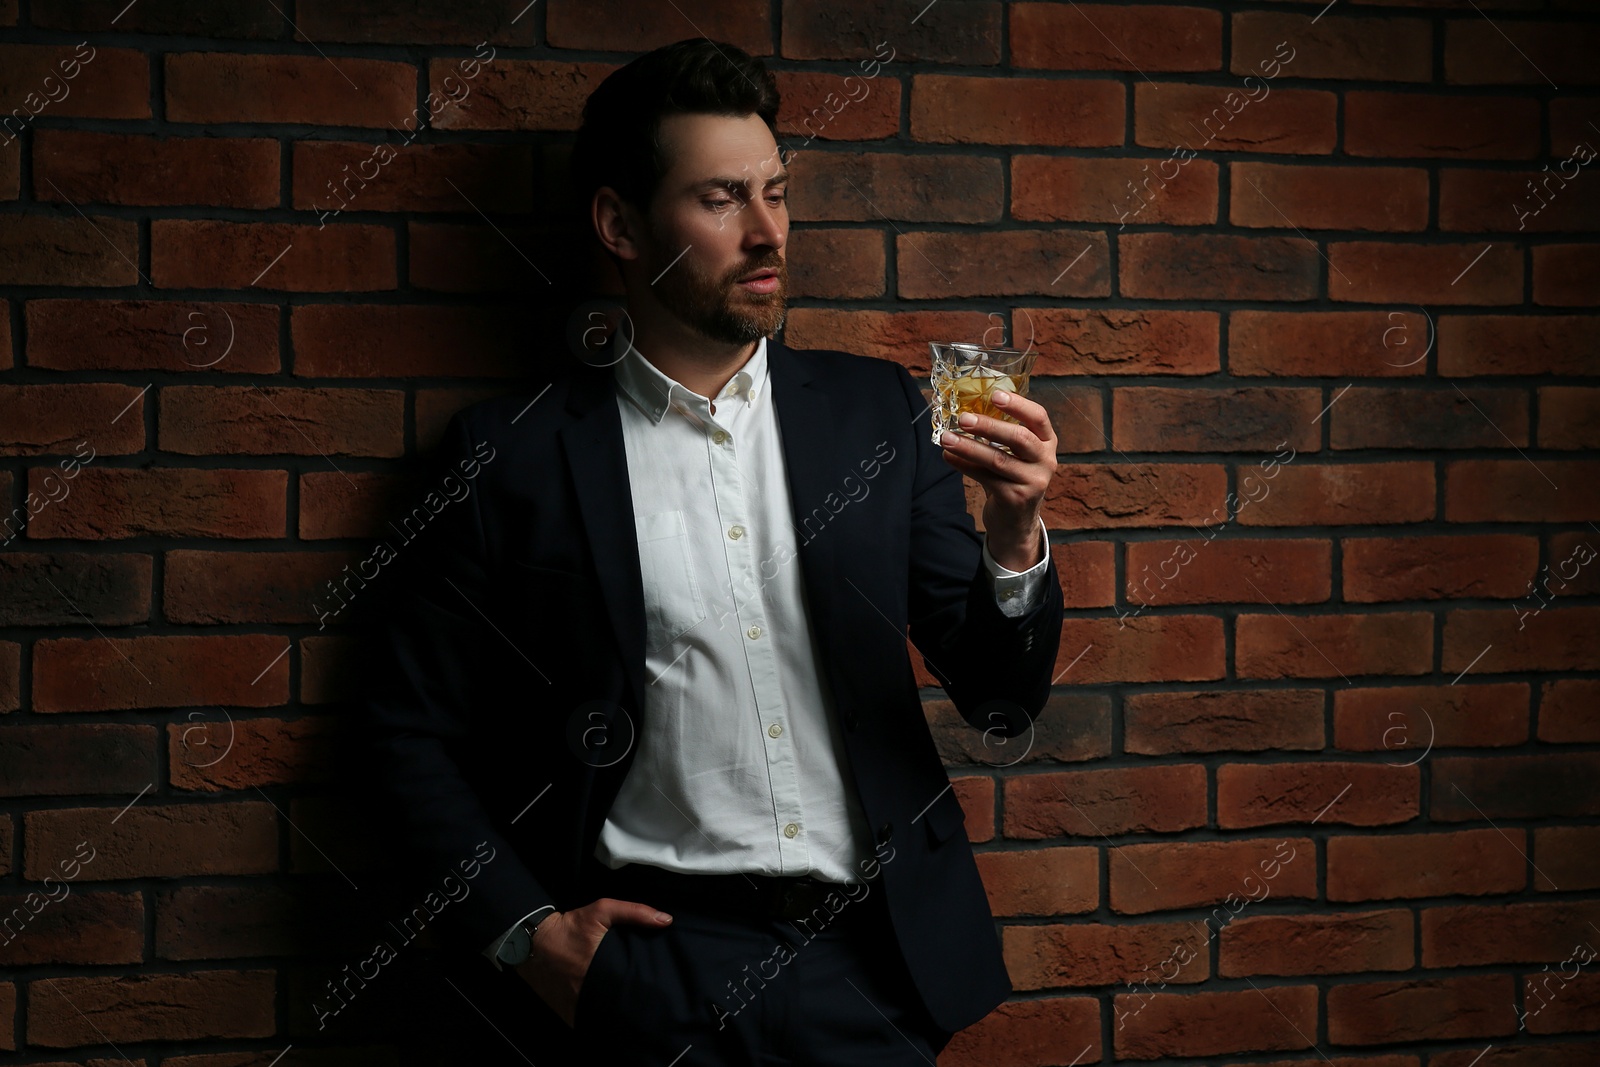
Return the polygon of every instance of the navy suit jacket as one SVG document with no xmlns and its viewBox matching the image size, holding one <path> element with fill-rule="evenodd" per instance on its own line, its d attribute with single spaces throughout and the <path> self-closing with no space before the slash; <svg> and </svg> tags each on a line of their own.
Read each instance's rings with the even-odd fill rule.
<svg viewBox="0 0 1600 1067">
<path fill-rule="evenodd" d="M 428 484 L 455 477 L 455 496 L 437 510 L 418 509 L 386 570 L 361 710 L 361 733 L 383 805 L 411 869 L 424 879 L 479 861 L 470 893 L 438 916 L 452 946 L 476 955 L 521 916 L 546 903 L 565 911 L 588 903 L 597 837 L 628 766 L 645 711 L 644 603 L 627 464 L 612 368 L 578 364 L 546 387 L 476 403 L 451 417 Z M 1011 761 L 1039 713 L 1049 693 L 1062 624 L 1063 598 L 1053 561 L 1036 608 L 1015 619 L 998 610 L 960 476 L 930 439 L 931 415 L 914 379 L 898 363 L 827 350 L 793 350 L 769 338 L 770 390 L 780 424 L 803 578 L 825 675 L 844 729 L 854 787 L 873 832 L 879 872 L 872 891 L 884 894 L 895 938 L 931 1017 L 948 1032 L 963 1029 L 1004 1001 L 1011 987 L 959 804 L 929 731 L 906 643 L 907 634 L 964 719 L 991 740 L 996 764 Z"/>
</svg>

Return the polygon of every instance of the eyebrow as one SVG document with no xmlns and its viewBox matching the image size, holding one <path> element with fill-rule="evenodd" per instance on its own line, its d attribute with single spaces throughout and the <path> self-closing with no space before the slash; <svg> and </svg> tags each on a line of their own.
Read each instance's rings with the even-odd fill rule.
<svg viewBox="0 0 1600 1067">
<path fill-rule="evenodd" d="M 697 192 L 714 188 L 738 187 L 747 184 L 736 177 L 728 176 L 717 176 L 703 181 L 691 187 L 691 191 Z M 785 168 L 764 182 L 764 188 L 786 183 L 789 179 L 790 173 Z"/>
</svg>

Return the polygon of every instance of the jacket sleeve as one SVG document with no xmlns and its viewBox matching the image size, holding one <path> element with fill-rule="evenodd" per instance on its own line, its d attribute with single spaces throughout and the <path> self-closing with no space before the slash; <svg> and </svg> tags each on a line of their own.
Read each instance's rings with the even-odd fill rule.
<svg viewBox="0 0 1600 1067">
<path fill-rule="evenodd" d="M 1010 738 L 1026 732 L 1047 701 L 1061 633 L 1064 601 L 1052 557 L 1047 548 L 1042 595 L 1023 613 L 1008 617 L 995 601 L 993 577 L 983 559 L 983 545 L 967 507 L 961 473 L 943 459 L 942 451 L 921 428 L 928 425 L 928 404 L 907 370 L 896 364 L 911 421 L 919 427 L 913 435 L 915 469 L 910 522 L 909 637 L 964 719 L 974 727 Z"/>
<path fill-rule="evenodd" d="M 437 888 L 443 876 L 471 877 L 470 891 L 441 910 L 438 922 L 454 949 L 479 953 L 522 916 L 555 902 L 506 839 L 508 824 L 488 811 L 463 770 L 461 755 L 473 746 L 493 745 L 498 731 L 490 716 L 504 707 L 475 686 L 489 657 L 510 653 L 486 614 L 493 575 L 489 573 L 480 499 L 486 476 L 463 475 L 493 458 L 492 443 L 474 441 L 464 414 L 452 417 L 422 484 L 426 507 L 410 513 L 427 521 L 420 534 L 400 544 L 382 574 L 361 695 L 357 701 L 358 731 L 378 809 L 404 867 L 424 886 Z M 451 474 L 470 489 L 461 499 L 443 495 L 440 482 Z M 464 863 L 475 856 L 482 865 L 469 876 Z"/>
</svg>

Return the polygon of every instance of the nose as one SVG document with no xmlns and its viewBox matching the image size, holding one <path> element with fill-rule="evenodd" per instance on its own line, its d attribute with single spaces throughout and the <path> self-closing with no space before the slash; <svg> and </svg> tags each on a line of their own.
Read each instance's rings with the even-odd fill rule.
<svg viewBox="0 0 1600 1067">
<path fill-rule="evenodd" d="M 770 206 L 764 197 L 757 197 L 743 213 L 746 219 L 744 245 L 745 249 L 766 246 L 781 250 L 785 242 L 788 227 L 786 205 Z"/>
</svg>

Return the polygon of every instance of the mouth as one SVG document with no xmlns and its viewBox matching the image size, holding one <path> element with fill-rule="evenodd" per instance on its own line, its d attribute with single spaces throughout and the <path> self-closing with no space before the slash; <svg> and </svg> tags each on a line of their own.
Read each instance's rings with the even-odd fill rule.
<svg viewBox="0 0 1600 1067">
<path fill-rule="evenodd" d="M 778 272 L 773 269 L 764 269 L 753 272 L 736 282 L 741 287 L 753 293 L 764 294 L 772 293 L 778 288 L 779 280 Z"/>
</svg>

